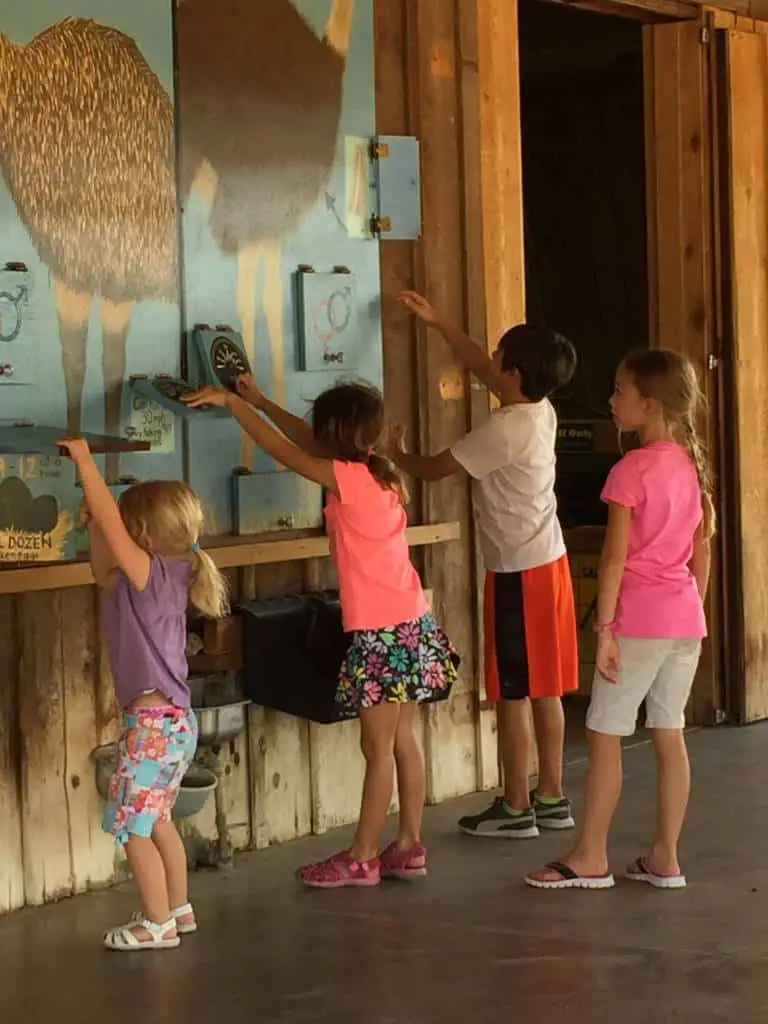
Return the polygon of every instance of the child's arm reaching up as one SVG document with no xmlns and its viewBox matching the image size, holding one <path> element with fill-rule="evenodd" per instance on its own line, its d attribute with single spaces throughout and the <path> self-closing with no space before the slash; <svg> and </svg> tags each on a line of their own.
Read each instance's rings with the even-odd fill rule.
<svg viewBox="0 0 768 1024">
<path fill-rule="evenodd" d="M 93 575 L 96 585 L 107 590 L 115 584 L 117 564 L 99 528 L 94 521 L 85 498 L 80 506 L 80 520 L 87 528 L 89 535 L 89 558 Z"/>
<path fill-rule="evenodd" d="M 312 428 L 309 423 L 267 398 L 257 385 L 252 376 L 244 375 L 237 378 L 237 392 L 247 403 L 267 416 L 289 440 L 306 452 L 316 455 L 321 455 L 315 440 Z"/>
<path fill-rule="evenodd" d="M 94 545 L 91 562 L 96 582 L 101 586 L 108 586 L 110 573 L 113 566 L 121 569 L 137 589 L 142 590 L 147 586 L 150 569 L 150 556 L 130 536 L 123 522 L 118 506 L 101 475 L 85 440 L 78 438 L 68 438 L 58 441 L 59 445 L 75 463 L 85 495 L 84 510 L 89 522 L 91 541 Z"/>
<path fill-rule="evenodd" d="M 454 457 L 449 448 L 435 455 L 421 455 L 407 452 L 405 445 L 405 432 L 403 427 L 397 424 L 392 424 L 389 429 L 388 445 L 390 458 L 403 472 L 412 477 L 427 482 L 435 482 L 463 471 L 463 467 Z"/>
<path fill-rule="evenodd" d="M 501 398 L 504 385 L 503 376 L 483 347 L 458 329 L 448 324 L 432 306 L 427 299 L 415 292 L 407 291 L 400 295 L 400 301 L 428 327 L 432 327 L 440 332 L 468 371 L 478 378 L 492 393 Z"/>
<path fill-rule="evenodd" d="M 229 409 L 244 431 L 268 454 L 278 462 L 297 473 L 319 484 L 338 496 L 338 488 L 331 460 L 311 454 L 288 439 L 273 427 L 240 396 L 221 388 L 207 387 L 194 394 L 184 397 L 183 401 L 191 407 L 211 405 Z"/>
</svg>

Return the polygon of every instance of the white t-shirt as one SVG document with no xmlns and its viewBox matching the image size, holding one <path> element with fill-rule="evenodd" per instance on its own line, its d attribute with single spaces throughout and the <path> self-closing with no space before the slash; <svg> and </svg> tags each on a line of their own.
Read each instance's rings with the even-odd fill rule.
<svg viewBox="0 0 768 1024">
<path fill-rule="evenodd" d="M 550 400 L 507 406 L 493 412 L 488 420 L 452 447 L 452 455 L 472 477 L 475 512 L 486 569 L 493 572 L 515 572 L 533 568 L 556 561 L 566 553 L 554 490 L 555 480 L 557 417 Z"/>
</svg>

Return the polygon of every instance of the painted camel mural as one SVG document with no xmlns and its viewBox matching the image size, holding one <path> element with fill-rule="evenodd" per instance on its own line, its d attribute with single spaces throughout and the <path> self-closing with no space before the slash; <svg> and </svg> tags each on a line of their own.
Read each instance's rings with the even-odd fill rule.
<svg viewBox="0 0 768 1024">
<path fill-rule="evenodd" d="M 342 107 L 342 87 L 356 0 L 334 0 L 324 36 L 320 39 L 289 0 L 271 0 L 255 13 L 252 0 L 178 0 L 177 25 L 180 184 L 177 196 L 174 144 L 174 112 L 170 97 L 133 40 L 121 32 L 89 20 L 71 18 L 47 28 L 26 45 L 17 45 L 0 34 L 0 170 L 36 250 L 52 275 L 65 380 L 68 430 L 81 430 L 89 321 L 94 303 L 100 303 L 106 430 L 119 434 L 127 339 L 135 303 L 149 301 L 179 302 L 178 211 L 194 188 L 207 201 L 211 232 L 221 252 L 238 258 L 237 307 L 246 350 L 260 377 L 265 376 L 256 359 L 256 325 L 263 310 L 269 332 L 274 394 L 279 402 L 284 398 L 283 276 L 281 270 L 282 243 L 323 194 L 333 168 Z M 252 449 L 244 445 L 241 461 L 250 465 Z M 109 460 L 108 474 L 117 476 L 117 459 Z M 262 292 L 256 293 L 261 268 Z"/>
</svg>

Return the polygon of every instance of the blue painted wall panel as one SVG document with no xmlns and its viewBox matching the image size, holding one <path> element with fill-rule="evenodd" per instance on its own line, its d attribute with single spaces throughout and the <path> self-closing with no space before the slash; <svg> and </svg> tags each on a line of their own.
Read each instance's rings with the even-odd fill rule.
<svg viewBox="0 0 768 1024">
<path fill-rule="evenodd" d="M 238 291 L 240 265 L 236 254 L 224 254 L 211 231 L 210 204 L 193 190 L 183 214 L 184 261 L 186 289 L 186 327 L 189 332 L 196 323 L 229 323 L 247 335 L 248 326 L 239 315 L 243 309 L 252 310 L 255 323 L 254 372 L 263 391 L 303 416 L 313 398 L 332 383 L 334 374 L 298 371 L 298 318 L 296 274 L 299 265 L 311 265 L 318 271 L 331 271 L 337 265 L 347 266 L 355 275 L 358 305 L 357 364 L 355 375 L 381 385 L 382 373 L 379 259 L 378 243 L 370 238 L 351 236 L 348 224 L 348 139 L 369 139 L 375 132 L 373 0 L 358 0 L 356 4 L 343 76 L 342 109 L 331 175 L 314 202 L 302 211 L 296 226 L 285 236 L 279 250 L 279 275 L 282 297 L 280 320 L 283 337 L 281 365 L 276 373 L 271 349 L 276 330 L 268 315 L 275 288 L 267 273 L 268 256 L 256 259 L 250 277 L 253 289 L 246 302 Z M 232 469 L 242 462 L 263 473 L 275 467 L 263 453 L 242 453 L 241 434 L 236 425 L 193 421 L 187 427 L 190 452 L 190 483 L 204 499 L 212 532 L 229 531 Z M 294 6 L 321 39 L 333 8 L 332 0 L 296 0 Z M 184 78 L 192 75 L 182 32 L 179 45 L 182 161 L 185 147 Z M 300 108 L 282 125 L 286 135 L 311 132 L 312 123 Z M 280 51 L 290 45 L 279 35 L 298 28 L 277 18 L 269 45 Z M 221 138 L 236 152 L 239 135 L 255 130 L 250 124 L 237 122 Z M 238 202 L 257 205 L 264 200 L 255 189 L 249 199 L 247 192 L 238 194 Z M 285 68 L 285 75 L 301 77 L 302 68 Z M 215 115 L 226 124 L 226 104 Z M 275 190 L 276 202 L 281 200 L 279 184 L 267 185 Z M 246 78 L 243 88 L 259 86 Z M 287 0 L 274 0 L 276 9 Z M 183 4 L 178 19 L 185 17 Z M 259 45 L 254 31 L 253 46 Z M 321 520 L 318 503 L 316 521 Z M 270 101 L 280 103 L 277 94 Z M 252 106 L 258 110 L 258 96 Z"/>
<path fill-rule="evenodd" d="M 18 260 L 28 265 L 33 280 L 31 333 L 36 349 L 35 382 L 28 386 L 0 382 L 0 420 L 27 418 L 42 424 L 65 427 L 68 416 L 62 348 L 66 344 L 71 368 L 85 360 L 81 412 L 76 418 L 83 429 L 101 434 L 107 431 L 102 360 L 104 342 L 112 355 L 121 342 L 102 328 L 101 296 L 110 298 L 112 323 L 126 328 L 127 372 L 179 372 L 180 326 L 176 265 L 176 227 L 173 143 L 173 31 L 170 5 L 148 0 L 39 0 L 3 6 L 0 16 L 0 266 Z M 119 470 L 148 476 L 179 476 L 183 468 L 179 446 L 171 454 L 124 456 Z M 65 304 L 71 320 L 86 321 L 77 338 L 59 330 L 53 284 L 54 275 L 71 289 Z M 73 468 L 67 462 L 59 476 L 49 474 L 48 485 L 73 517 L 76 511 Z M 164 294 L 161 299 L 152 260 L 163 256 Z M 64 20 L 96 18 L 101 28 Z M 64 546 L 66 556 L 75 553 L 72 542 Z M 70 427 L 74 416 L 70 394 Z M 146 201 L 152 187 L 158 194 Z"/>
<path fill-rule="evenodd" d="M 246 0 L 176 0 L 176 77 L 172 3 L 150 0 L 32 0 L 0 11 L 0 264 L 19 260 L 28 266 L 32 282 L 30 346 L 35 345 L 34 384 L 12 384 L 0 375 L 0 423 L 21 418 L 99 433 L 128 433 L 132 425 L 130 393 L 105 404 L 105 377 L 117 372 L 122 330 L 127 333 L 125 375 L 181 372 L 183 336 L 198 322 L 228 323 L 246 335 L 259 385 L 301 415 L 334 374 L 298 371 L 295 271 L 303 263 L 326 273 L 342 265 L 353 271 L 358 302 L 356 376 L 382 384 L 378 243 L 365 230 L 373 206 L 365 144 L 375 131 L 373 0 L 272 0 L 265 6 Z M 208 419 L 183 424 L 159 418 L 162 449 L 110 459 L 109 470 L 142 478 L 179 477 L 185 472 L 184 443 L 189 480 L 205 501 L 211 533 L 231 529 L 232 470 L 243 462 L 262 472 L 275 470 L 269 458 L 244 448 L 236 424 Z M 49 474 L 47 485 L 73 520 L 78 502 L 70 466 Z M 177 169 L 174 132 L 180 138 Z"/>
</svg>

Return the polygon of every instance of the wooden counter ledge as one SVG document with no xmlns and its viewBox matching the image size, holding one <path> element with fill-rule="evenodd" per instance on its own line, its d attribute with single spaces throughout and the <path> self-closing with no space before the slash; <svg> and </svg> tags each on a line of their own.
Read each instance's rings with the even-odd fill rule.
<svg viewBox="0 0 768 1024">
<path fill-rule="evenodd" d="M 325 535 L 315 533 L 297 537 L 278 539 L 213 538 L 202 545 L 221 568 L 234 568 L 273 563 L 284 563 L 325 557 L 329 555 L 329 542 Z M 0 595 L 7 595 L 86 586 L 94 583 L 88 561 L 64 562 L 0 569 Z M 461 536 L 460 522 L 454 522 L 413 526 L 408 529 L 408 544 L 413 547 L 444 543 L 459 540 Z"/>
</svg>

